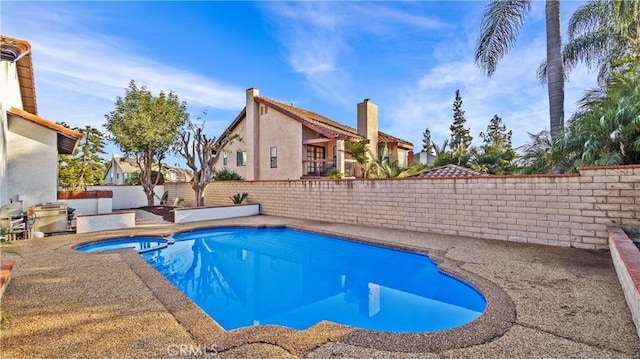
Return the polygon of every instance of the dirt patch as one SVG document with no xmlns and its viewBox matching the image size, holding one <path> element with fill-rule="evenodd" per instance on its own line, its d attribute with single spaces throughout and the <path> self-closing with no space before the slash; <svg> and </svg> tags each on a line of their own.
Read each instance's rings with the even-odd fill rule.
<svg viewBox="0 0 640 359">
<path fill-rule="evenodd" d="M 144 210 L 153 214 L 162 216 L 164 220 L 173 223 L 174 221 L 174 207 L 164 206 L 148 206 L 146 207 L 141 207 L 138 209 Z"/>
</svg>

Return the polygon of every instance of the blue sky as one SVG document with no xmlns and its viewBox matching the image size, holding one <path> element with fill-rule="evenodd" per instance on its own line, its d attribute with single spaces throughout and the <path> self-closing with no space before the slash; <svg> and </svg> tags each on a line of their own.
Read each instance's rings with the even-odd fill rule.
<svg viewBox="0 0 640 359">
<path fill-rule="evenodd" d="M 422 148 L 422 132 L 429 127 L 434 141 L 439 144 L 449 138 L 455 89 L 460 89 L 467 123 L 476 144 L 480 144 L 479 132 L 484 131 L 494 114 L 498 114 L 513 133 L 514 147 L 528 141 L 527 132 L 535 133 L 548 128 L 547 88 L 536 81 L 535 70 L 545 55 L 544 1 L 535 2 L 515 47 L 500 63 L 494 76 L 488 79 L 473 63 L 473 54 L 485 1 L 402 1 L 280 2 L 273 1 L 205 2 L 58 2 L 2 1 L 1 5 L 1 32 L 5 35 L 28 40 L 32 45 L 39 115 L 56 122 L 63 121 L 72 126 L 92 125 L 104 132 L 105 114 L 114 109 L 115 96 L 122 96 L 131 79 L 157 93 L 161 90 L 173 91 L 187 103 L 192 119 L 206 120 L 206 127 L 210 134 L 219 135 L 243 107 L 246 88 L 259 87 L 261 95 L 311 110 L 342 123 L 356 126 L 356 104 L 368 97 L 379 105 L 379 125 L 381 130 L 414 143 L 417 152 Z M 595 86 L 595 75 L 580 67 L 571 73 L 565 96 L 566 119 L 575 111 L 575 103 L 587 89 Z M 565 29 L 568 18 L 582 2 L 562 1 L 562 20 Z M 168 164 L 183 163 L 179 158 L 169 158 Z M 119 152 L 115 146 L 109 145 L 109 155 Z"/>
</svg>

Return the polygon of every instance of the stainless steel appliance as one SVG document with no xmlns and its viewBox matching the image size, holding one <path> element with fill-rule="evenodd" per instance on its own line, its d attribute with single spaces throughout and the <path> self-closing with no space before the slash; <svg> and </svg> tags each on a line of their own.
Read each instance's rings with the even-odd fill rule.
<svg viewBox="0 0 640 359">
<path fill-rule="evenodd" d="M 40 232 L 48 234 L 67 231 L 67 225 L 68 221 L 67 216 L 67 204 L 62 202 L 57 202 L 55 203 L 44 203 L 38 204 L 33 207 L 35 212 L 35 220 L 33 226 L 33 230 L 36 232 Z"/>
</svg>

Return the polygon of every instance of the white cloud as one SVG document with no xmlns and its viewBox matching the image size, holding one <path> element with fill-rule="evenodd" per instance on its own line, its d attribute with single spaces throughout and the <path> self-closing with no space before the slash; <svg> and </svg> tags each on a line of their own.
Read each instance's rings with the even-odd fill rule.
<svg viewBox="0 0 640 359">
<path fill-rule="evenodd" d="M 479 133 L 485 129 L 494 114 L 498 114 L 508 128 L 513 131 L 513 143 L 515 147 L 528 142 L 527 132 L 534 133 L 549 128 L 547 87 L 540 84 L 535 77 L 535 71 L 545 52 L 544 39 L 539 38 L 530 43 L 521 44 L 501 61 L 496 72 L 492 78 L 486 78 L 474 64 L 471 50 L 457 62 L 443 62 L 427 71 L 425 75 L 413 84 L 408 85 L 398 98 L 398 105 L 395 110 L 389 112 L 392 121 L 384 130 L 412 141 L 419 151 L 422 140 L 422 133 L 426 127 L 430 128 L 433 140 L 439 144 L 450 137 L 450 127 L 453 117 L 453 102 L 456 89 L 460 89 L 463 102 L 462 107 L 475 144 L 481 144 Z M 575 103 L 582 95 L 584 91 L 595 85 L 594 74 L 589 74 L 581 67 L 569 77 L 571 81 L 565 84 L 565 117 L 568 118 L 575 110 Z"/>
<path fill-rule="evenodd" d="M 418 15 L 411 10 L 415 4 L 406 3 L 389 5 L 380 3 L 369 3 L 296 2 L 292 3 L 267 3 L 262 6 L 270 16 L 274 25 L 286 59 L 294 71 L 303 75 L 312 89 L 321 96 L 348 108 L 354 105 L 349 101 L 352 96 L 354 71 L 358 71 L 356 59 L 361 56 L 357 49 L 369 40 L 366 36 L 375 36 L 379 40 L 406 37 L 406 30 L 427 31 L 447 28 L 449 25 L 435 18 Z"/>
<path fill-rule="evenodd" d="M 145 85 L 155 94 L 161 90 L 174 92 L 191 107 L 198 108 L 206 107 L 223 110 L 237 110 L 244 105 L 244 93 L 243 89 L 176 66 L 172 56 L 152 58 L 140 52 L 124 38 L 97 33 L 83 26 L 84 22 L 99 22 L 102 15 L 96 12 L 76 12 L 73 4 L 61 4 L 53 11 L 27 3 L 28 18 L 22 19 L 21 26 L 13 30 L 19 33 L 10 35 L 26 39 L 32 44 L 34 68 L 40 115 L 55 121 L 63 121 L 73 126 L 91 125 L 99 129 L 104 121 L 104 114 L 113 109 L 115 97 L 124 95 L 124 90 L 132 79 L 140 86 Z M 3 20 L 10 16 L 4 13 Z"/>
</svg>

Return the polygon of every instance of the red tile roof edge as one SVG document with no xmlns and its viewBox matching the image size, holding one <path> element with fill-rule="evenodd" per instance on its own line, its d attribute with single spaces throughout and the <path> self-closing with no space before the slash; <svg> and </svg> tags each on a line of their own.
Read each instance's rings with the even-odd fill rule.
<svg viewBox="0 0 640 359">
<path fill-rule="evenodd" d="M 37 124 L 48 128 L 66 136 L 77 139 L 80 139 L 84 136 L 82 134 L 66 127 L 58 124 L 46 119 L 23 110 L 13 107 L 11 107 L 7 112 L 14 115 L 33 122 Z"/>
</svg>

